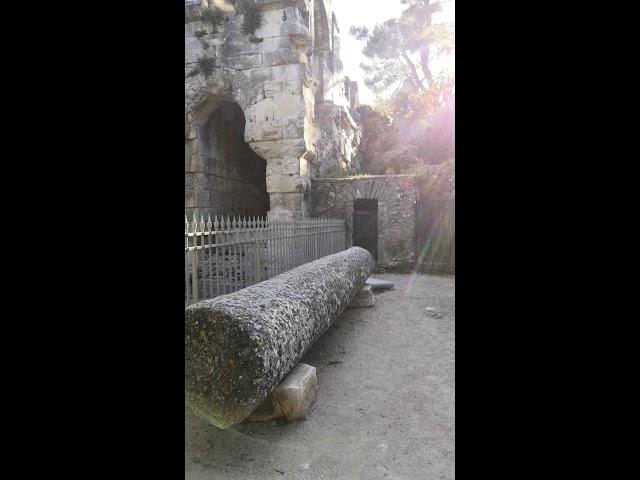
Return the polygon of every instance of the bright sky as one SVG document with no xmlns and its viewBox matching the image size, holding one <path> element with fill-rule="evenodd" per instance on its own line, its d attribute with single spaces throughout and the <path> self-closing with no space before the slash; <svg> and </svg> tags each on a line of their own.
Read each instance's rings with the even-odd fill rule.
<svg viewBox="0 0 640 480">
<path fill-rule="evenodd" d="M 407 6 L 400 4 L 400 0 L 331 0 L 339 24 L 341 41 L 340 56 L 344 66 L 345 75 L 359 83 L 359 94 L 360 102 L 364 104 L 374 102 L 375 98 L 373 94 L 364 84 L 364 79 L 359 65 L 366 59 L 361 52 L 365 43 L 357 41 L 349 34 L 350 25 L 366 25 L 371 31 L 376 23 L 381 23 L 390 18 L 397 18 Z M 455 0 L 442 1 L 442 12 L 433 16 L 434 23 L 455 22 Z M 435 66 L 434 70 L 439 71 L 443 69 L 454 71 L 454 61 L 453 56 L 443 61 L 442 66 Z"/>
</svg>

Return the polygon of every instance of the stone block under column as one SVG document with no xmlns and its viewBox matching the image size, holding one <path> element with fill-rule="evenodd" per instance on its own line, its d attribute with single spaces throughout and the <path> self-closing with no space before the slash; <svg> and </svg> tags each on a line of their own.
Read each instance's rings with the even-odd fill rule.
<svg viewBox="0 0 640 480">
<path fill-rule="evenodd" d="M 372 287 L 369 285 L 365 285 L 355 296 L 347 308 L 357 308 L 374 307 L 375 301 Z"/>
<path fill-rule="evenodd" d="M 263 422 L 284 418 L 288 421 L 303 420 L 307 417 L 317 400 L 318 386 L 316 372 L 316 368 L 303 363 L 298 363 L 286 377 L 257 409 L 248 417 L 246 421 Z"/>
</svg>

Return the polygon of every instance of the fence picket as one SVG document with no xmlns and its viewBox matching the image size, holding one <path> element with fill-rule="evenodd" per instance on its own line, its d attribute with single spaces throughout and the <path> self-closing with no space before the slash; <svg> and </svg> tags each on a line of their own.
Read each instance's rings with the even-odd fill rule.
<svg viewBox="0 0 640 480">
<path fill-rule="evenodd" d="M 190 285 L 191 281 L 189 275 L 189 254 L 190 256 L 189 247 L 188 237 L 189 229 L 189 224 L 186 214 L 185 216 L 185 306 L 188 306 L 191 302 Z"/>
</svg>

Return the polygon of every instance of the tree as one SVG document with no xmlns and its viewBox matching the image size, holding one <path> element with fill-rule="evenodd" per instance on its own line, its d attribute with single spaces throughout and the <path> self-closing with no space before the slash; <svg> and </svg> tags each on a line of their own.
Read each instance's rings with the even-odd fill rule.
<svg viewBox="0 0 640 480">
<path fill-rule="evenodd" d="M 432 59 L 432 54 L 450 53 L 453 49 L 453 26 L 449 24 L 432 24 L 432 15 L 441 11 L 441 3 L 428 0 L 401 0 L 401 4 L 409 4 L 408 8 L 402 12 L 399 22 L 399 27 L 402 33 L 407 49 L 412 52 L 418 52 L 420 56 L 420 64 L 426 80 L 429 85 L 433 85 L 433 76 L 429 64 Z"/>
<path fill-rule="evenodd" d="M 431 66 L 432 61 L 439 55 L 451 53 L 454 46 L 453 24 L 434 24 L 432 18 L 435 13 L 441 11 L 441 2 L 429 0 L 401 0 L 402 4 L 409 5 L 398 19 L 390 19 L 375 26 L 371 33 L 366 26 L 352 26 L 350 32 L 356 39 L 366 41 L 363 53 L 371 62 L 361 65 L 366 74 L 365 83 L 377 94 L 382 94 L 395 85 L 396 90 L 408 87 L 416 91 L 425 91 L 436 84 Z"/>
<path fill-rule="evenodd" d="M 439 55 L 452 53 L 454 48 L 453 24 L 434 24 L 433 15 L 441 10 L 441 2 L 430 0 L 400 0 L 407 7 L 397 19 L 391 19 L 375 26 L 371 32 L 365 27 L 352 27 L 350 32 L 355 38 L 366 42 L 363 52 L 368 61 L 361 65 L 365 75 L 365 83 L 377 96 L 376 108 L 359 107 L 360 121 L 363 127 L 363 162 L 368 173 L 411 173 L 416 175 L 419 205 L 416 222 L 417 241 L 420 245 L 419 265 L 421 269 L 442 269 L 455 273 L 455 83 L 453 75 L 435 71 L 435 60 Z"/>
<path fill-rule="evenodd" d="M 370 152 L 370 165 L 376 163 L 379 169 L 387 168 L 389 162 L 395 162 L 392 152 L 397 152 L 396 158 L 407 158 L 400 164 L 392 166 L 397 172 L 406 171 L 411 168 L 409 159 L 418 157 L 421 164 L 434 164 L 442 162 L 455 156 L 453 133 L 455 98 L 455 83 L 453 74 L 434 71 L 435 59 L 440 55 L 452 53 L 454 48 L 454 28 L 452 24 L 434 23 L 433 15 L 441 10 L 441 2 L 430 0 L 401 0 L 407 7 L 397 19 L 390 19 L 375 26 L 371 32 L 365 27 L 352 26 L 350 32 L 356 39 L 366 41 L 363 52 L 368 61 L 360 65 L 365 74 L 365 83 L 378 97 L 377 110 L 391 119 L 396 125 L 400 119 L 410 121 L 413 130 L 421 132 L 409 141 L 406 136 L 399 135 L 395 127 L 382 134 L 396 137 L 388 141 L 376 140 L 376 145 L 389 145 L 388 151 Z"/>
</svg>

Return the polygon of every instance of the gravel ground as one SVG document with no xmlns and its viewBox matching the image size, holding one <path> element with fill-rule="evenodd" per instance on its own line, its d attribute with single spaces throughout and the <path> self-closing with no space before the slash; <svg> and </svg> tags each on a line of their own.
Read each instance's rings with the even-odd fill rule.
<svg viewBox="0 0 640 480">
<path fill-rule="evenodd" d="M 347 310 L 301 360 L 316 367 L 319 385 L 318 402 L 308 419 L 300 422 L 241 423 L 224 432 L 196 417 L 185 406 L 185 478 L 190 480 L 211 479 L 413 479 L 454 479 L 455 323 L 455 277 L 420 275 L 379 274 L 375 277 L 395 282 L 395 290 L 377 293 L 374 308 Z"/>
</svg>

